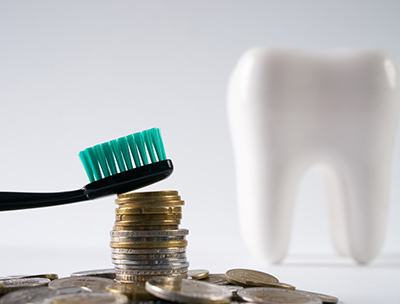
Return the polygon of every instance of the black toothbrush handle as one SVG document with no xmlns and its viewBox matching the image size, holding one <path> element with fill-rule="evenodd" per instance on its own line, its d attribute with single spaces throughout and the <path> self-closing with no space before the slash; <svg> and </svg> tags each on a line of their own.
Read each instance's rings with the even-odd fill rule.
<svg viewBox="0 0 400 304">
<path fill-rule="evenodd" d="M 0 211 L 4 211 L 13 210 L 33 208 L 42 207 L 53 206 L 72 203 L 87 200 L 84 189 L 78 189 L 80 190 L 62 192 L 46 193 L 13 192 L 0 192 Z"/>
<path fill-rule="evenodd" d="M 173 165 L 171 160 L 165 160 L 146 165 L 95 181 L 78 190 L 62 192 L 46 193 L 12 192 L 0 192 L 0 211 L 24 209 L 43 207 L 54 206 L 89 200 L 109 195 L 122 193 L 135 190 L 149 185 L 164 179 L 170 175 L 173 171 Z"/>
</svg>

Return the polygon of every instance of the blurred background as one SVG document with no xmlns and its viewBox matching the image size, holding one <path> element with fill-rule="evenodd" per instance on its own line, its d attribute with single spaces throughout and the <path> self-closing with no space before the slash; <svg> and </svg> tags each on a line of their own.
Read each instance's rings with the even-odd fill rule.
<svg viewBox="0 0 400 304">
<path fill-rule="evenodd" d="M 400 295 L 391 282 L 400 279 L 400 187 L 399 137 L 395 150 L 387 239 L 381 258 L 368 267 L 355 266 L 352 261 L 335 256 L 331 242 L 327 202 L 322 182 L 316 172 L 309 172 L 302 184 L 297 202 L 289 258 L 280 266 L 261 265 L 249 255 L 239 234 L 232 149 L 226 114 L 226 88 L 229 75 L 239 57 L 246 49 L 256 46 L 301 48 L 315 50 L 342 47 L 382 49 L 398 62 L 400 58 L 400 2 L 396 1 L 284 1 L 34 1 L 4 1 L 0 2 L 0 77 L 1 191 L 54 191 L 78 188 L 87 183 L 87 178 L 77 155 L 83 148 L 154 126 L 162 129 L 167 155 L 174 160 L 176 169 L 171 178 L 148 189 L 178 189 L 186 202 L 182 227 L 190 229 L 189 257 L 192 268 L 207 268 L 214 272 L 223 272 L 229 267 L 249 267 L 270 270 L 296 286 L 335 293 L 352 303 L 376 301 L 384 294 L 387 302 L 400 299 Z M 41 272 L 56 272 L 66 275 L 79 270 L 111 267 L 109 235 L 114 219 L 114 197 L 109 197 L 90 202 L 51 208 L 0 213 L 0 275 Z M 353 281 L 353 290 L 343 280 Z"/>
</svg>

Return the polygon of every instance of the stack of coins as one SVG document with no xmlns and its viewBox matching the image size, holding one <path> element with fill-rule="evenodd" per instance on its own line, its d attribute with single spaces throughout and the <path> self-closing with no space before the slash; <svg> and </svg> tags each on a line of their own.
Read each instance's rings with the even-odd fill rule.
<svg viewBox="0 0 400 304">
<path fill-rule="evenodd" d="M 188 263 L 186 256 L 186 251 L 188 230 L 178 228 L 182 217 L 182 207 L 184 203 L 177 191 L 158 191 L 156 192 L 132 192 L 119 195 L 117 199 L 116 220 L 111 236 L 112 258 L 115 269 L 116 281 L 122 283 L 135 283 L 144 282 L 153 277 L 161 276 L 178 277 L 187 277 Z"/>
</svg>

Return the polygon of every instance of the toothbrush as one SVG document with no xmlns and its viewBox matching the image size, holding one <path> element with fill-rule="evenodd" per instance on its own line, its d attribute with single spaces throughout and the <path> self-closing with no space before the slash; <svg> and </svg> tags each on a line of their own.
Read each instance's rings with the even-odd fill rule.
<svg viewBox="0 0 400 304">
<path fill-rule="evenodd" d="M 172 161 L 166 158 L 164 147 L 159 128 L 154 128 L 116 139 L 90 147 L 80 152 L 79 156 L 81 160 L 89 179 L 90 183 L 80 189 L 71 191 L 48 193 L 6 192 L 0 192 L 0 211 L 34 208 L 60 205 L 89 200 L 109 195 L 122 193 L 138 189 L 145 186 L 152 184 L 168 177 L 173 172 L 173 166 Z"/>
</svg>

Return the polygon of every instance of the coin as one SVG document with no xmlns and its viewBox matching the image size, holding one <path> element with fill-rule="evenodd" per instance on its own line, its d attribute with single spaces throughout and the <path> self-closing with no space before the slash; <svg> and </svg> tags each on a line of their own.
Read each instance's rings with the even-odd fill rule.
<svg viewBox="0 0 400 304">
<path fill-rule="evenodd" d="M 196 304 L 209 303 L 229 303 L 231 295 L 230 291 L 222 287 L 204 282 L 203 281 L 174 278 L 161 277 L 159 278 L 154 278 L 147 281 L 145 287 L 148 292 L 159 298 L 173 302 L 184 303 L 192 303 Z"/>
<path fill-rule="evenodd" d="M 42 274 L 26 275 L 25 275 L 21 277 L 28 278 L 46 278 L 50 280 L 53 280 L 58 279 L 58 275 L 54 273 L 45 273 L 47 274 Z"/>
<path fill-rule="evenodd" d="M 76 288 L 69 288 L 56 290 L 50 289 L 47 287 L 34 287 L 32 288 L 25 288 L 10 292 L 0 298 L 0 304 L 17 304 L 38 303 L 42 303 L 51 298 L 60 295 L 67 294 L 88 293 L 89 291 L 78 287 Z"/>
<path fill-rule="evenodd" d="M 230 284 L 227 280 L 225 276 L 225 274 L 209 274 L 208 276 L 204 281 L 212 284 L 221 285 L 226 285 Z"/>
<path fill-rule="evenodd" d="M 147 248 L 143 249 L 127 248 L 113 248 L 112 251 L 113 253 L 122 254 L 168 254 L 185 253 L 186 248 L 182 247 L 174 247 L 170 248 Z"/>
<path fill-rule="evenodd" d="M 178 240 L 176 241 L 152 242 L 111 242 L 111 244 L 110 244 L 112 248 L 133 248 L 137 249 L 144 248 L 148 249 L 151 248 L 160 248 L 181 247 L 186 247 L 187 245 L 187 241 L 185 240 Z"/>
<path fill-rule="evenodd" d="M 186 259 L 186 253 L 182 253 L 162 254 L 118 254 L 113 252 L 112 255 L 112 259 L 127 260 L 133 261 L 137 261 L 139 262 L 143 260 L 144 261 L 152 260 L 177 259 Z"/>
<path fill-rule="evenodd" d="M 140 242 L 161 242 L 177 240 L 184 240 L 186 236 L 164 236 L 158 237 L 160 236 L 155 237 L 151 236 L 137 237 L 115 237 L 115 236 L 111 238 L 112 243 L 113 242 L 135 242 L 133 243 Z"/>
<path fill-rule="evenodd" d="M 76 287 L 82 287 L 87 289 L 93 292 L 101 292 L 105 291 L 107 286 L 113 284 L 113 280 L 105 278 L 100 277 L 80 276 L 73 277 L 69 277 L 51 281 L 48 286 L 52 289 L 58 289 Z"/>
<path fill-rule="evenodd" d="M 152 220 L 152 221 L 161 220 L 174 220 L 181 219 L 182 217 L 181 213 L 176 213 L 172 214 L 117 214 L 116 216 L 116 220 L 119 221 L 129 221 L 134 222 Z"/>
<path fill-rule="evenodd" d="M 136 226 L 150 226 L 175 225 L 179 225 L 180 223 L 180 219 L 168 219 L 164 220 L 134 220 L 136 221 L 130 220 L 123 220 L 125 221 L 120 220 L 116 220 L 116 225 L 123 226 L 129 226 L 134 228 Z M 122 229 L 125 230 L 127 229 Z"/>
<path fill-rule="evenodd" d="M 26 288 L 30 287 L 43 286 L 47 285 L 50 281 L 49 279 L 45 278 L 39 278 L 33 277 L 35 278 L 12 278 L 0 280 L 0 294 L 4 294 L 21 288 Z"/>
<path fill-rule="evenodd" d="M 108 287 L 107 286 L 107 290 L 113 293 L 122 294 L 126 296 L 131 300 L 140 301 L 145 301 L 152 300 L 156 299 L 156 298 L 145 290 L 144 284 L 133 283 L 119 283 L 117 282 L 112 285 Z"/>
<path fill-rule="evenodd" d="M 180 269 L 182 268 L 187 269 L 189 265 L 190 264 L 186 262 L 182 262 L 180 263 L 174 263 L 159 265 L 140 265 L 120 264 L 114 263 L 115 269 L 120 269 L 139 270 L 165 270 L 176 269 Z"/>
<path fill-rule="evenodd" d="M 278 283 L 273 283 L 265 284 L 265 286 L 263 287 L 278 288 L 294 290 L 296 289 L 296 287 L 290 284 L 285 283 L 281 282 L 276 282 Z"/>
<path fill-rule="evenodd" d="M 269 274 L 259 271 L 247 269 L 230 269 L 225 274 L 226 278 L 230 283 L 247 287 L 254 286 L 267 286 L 271 283 L 277 283 L 279 282 L 277 278 Z"/>
<path fill-rule="evenodd" d="M 186 258 L 176 259 L 161 259 L 157 260 L 153 259 L 143 260 L 136 260 L 134 259 L 130 260 L 126 260 L 113 258 L 112 262 L 116 265 L 125 265 L 129 266 L 131 265 L 144 266 L 148 265 L 149 266 L 154 266 L 152 267 L 159 265 L 159 266 L 168 265 L 170 266 L 175 265 L 181 265 L 184 263 L 186 266 L 187 262 Z"/>
<path fill-rule="evenodd" d="M 338 298 L 334 296 L 318 293 L 301 290 L 296 290 L 299 292 L 307 294 L 316 296 L 320 298 L 323 303 L 330 304 L 334 304 L 338 302 Z"/>
<path fill-rule="evenodd" d="M 44 274 L 40 274 L 22 275 L 16 275 L 6 276 L 0 277 L 0 281 L 3 280 L 7 279 L 24 278 L 46 278 L 50 280 L 58 279 L 58 275 L 53 273 L 42 273 Z"/>
<path fill-rule="evenodd" d="M 185 202 L 184 201 L 179 199 L 173 200 L 168 199 L 170 200 L 156 200 L 158 201 L 150 200 L 142 200 L 138 201 L 138 200 L 134 201 L 122 200 L 117 200 L 116 202 L 119 206 L 124 207 L 140 208 L 157 207 L 180 207 L 184 206 Z"/>
<path fill-rule="evenodd" d="M 237 294 L 239 297 L 245 301 L 252 302 L 267 304 L 321 304 L 322 302 L 318 297 L 293 290 L 283 289 L 278 288 L 256 287 L 251 288 L 245 288 L 238 291 Z"/>
<path fill-rule="evenodd" d="M 117 208 L 115 212 L 116 212 L 117 215 L 130 214 L 181 214 L 182 212 L 182 207 L 178 206 L 170 206 L 148 207 L 136 207 L 124 206 L 126 207 L 121 207 Z"/>
<path fill-rule="evenodd" d="M 209 271 L 204 269 L 196 269 L 192 270 L 189 270 L 187 275 L 193 279 L 198 280 L 206 279 L 208 277 L 209 273 Z"/>
<path fill-rule="evenodd" d="M 168 225 L 123 225 L 116 223 L 114 226 L 113 230 L 116 231 L 120 231 L 131 230 L 131 229 L 135 231 L 143 231 L 158 230 L 162 229 L 167 230 L 174 230 L 178 229 L 178 224 Z"/>
<path fill-rule="evenodd" d="M 226 285 L 222 286 L 222 287 L 226 288 L 231 291 L 233 295 L 236 295 L 237 291 L 243 289 L 244 287 L 236 285 Z"/>
<path fill-rule="evenodd" d="M 178 196 L 178 191 L 174 190 L 164 190 L 162 191 L 155 191 L 141 192 L 137 192 L 131 191 L 133 192 L 127 192 L 122 194 L 118 194 L 118 199 L 125 198 L 133 199 L 136 198 L 143 198 L 152 197 L 165 197 L 174 196 L 172 197 Z"/>
<path fill-rule="evenodd" d="M 92 270 L 75 272 L 71 274 L 72 277 L 77 276 L 84 276 L 99 277 L 111 279 L 115 279 L 115 270 L 113 269 L 100 269 L 96 270 Z"/>
<path fill-rule="evenodd" d="M 104 293 L 95 293 L 73 294 L 57 296 L 47 300 L 42 304 L 102 304 L 124 304 L 128 303 L 128 299 L 125 295 L 108 293 L 102 292 Z"/>
<path fill-rule="evenodd" d="M 111 234 L 112 237 L 147 237 L 145 236 L 152 237 L 174 236 L 183 236 L 188 235 L 189 231 L 186 229 L 179 229 L 175 230 L 161 230 L 139 231 L 128 230 L 124 231 L 112 231 Z"/>
</svg>

